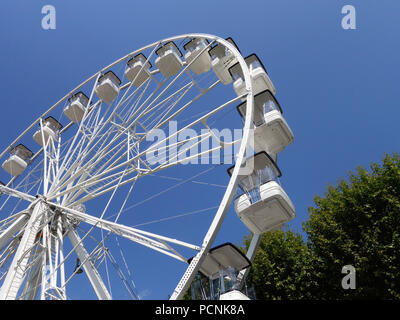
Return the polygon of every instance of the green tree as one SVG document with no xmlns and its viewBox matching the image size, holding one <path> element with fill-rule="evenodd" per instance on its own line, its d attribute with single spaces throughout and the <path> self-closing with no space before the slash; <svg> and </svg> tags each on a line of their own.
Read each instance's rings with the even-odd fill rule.
<svg viewBox="0 0 400 320">
<path fill-rule="evenodd" d="M 400 299 L 400 155 L 385 155 L 381 164 L 372 163 L 369 171 L 359 166 L 355 173 L 350 172 L 348 180 L 340 179 L 336 187 L 330 184 L 324 197 L 317 196 L 314 198 L 315 206 L 309 208 L 309 220 L 303 225 L 306 240 L 299 234 L 289 231 L 277 231 L 264 234 L 248 279 L 254 284 L 258 299 Z M 344 276 L 341 269 L 346 265 L 352 265 L 356 271 L 356 289 L 343 289 L 341 284 Z M 249 239 L 245 239 L 245 251 L 249 245 Z"/>
<path fill-rule="evenodd" d="M 279 230 L 263 234 L 262 238 L 247 279 L 248 282 L 254 285 L 257 299 L 264 300 L 307 299 L 312 298 L 313 289 L 315 285 L 312 278 L 313 270 L 313 265 L 311 263 L 312 257 L 308 248 L 301 235 L 288 230 L 286 232 Z M 250 237 L 245 240 L 245 251 L 249 247 Z"/>
<path fill-rule="evenodd" d="M 348 181 L 341 179 L 337 187 L 329 186 L 324 197 L 315 197 L 315 207 L 309 208 L 310 216 L 304 227 L 308 237 L 308 245 L 313 254 L 315 266 L 314 274 L 315 280 L 318 284 L 319 297 L 329 299 L 359 298 L 366 299 L 400 299 L 400 158 L 398 154 L 385 156 L 381 164 L 372 163 L 370 172 L 359 166 L 356 173 L 350 173 Z M 341 270 L 344 265 L 353 265 L 356 270 L 356 290 L 344 290 L 341 286 L 342 277 Z"/>
</svg>

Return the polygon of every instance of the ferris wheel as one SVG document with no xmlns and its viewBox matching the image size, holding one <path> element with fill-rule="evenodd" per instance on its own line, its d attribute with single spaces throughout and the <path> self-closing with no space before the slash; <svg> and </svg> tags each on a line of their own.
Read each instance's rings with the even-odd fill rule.
<svg viewBox="0 0 400 320">
<path fill-rule="evenodd" d="M 154 268 L 171 265 L 178 275 L 170 299 L 181 299 L 200 272 L 213 280 L 223 267 L 234 268 L 239 281 L 245 277 L 262 233 L 278 228 L 295 217 L 293 205 L 279 183 L 280 170 L 277 166 L 277 154 L 293 141 L 293 134 L 282 115 L 282 110 L 275 97 L 275 89 L 262 63 L 254 53 L 244 58 L 233 40 L 205 34 L 186 34 L 158 41 L 130 53 L 102 69 L 72 90 L 40 116 L 0 153 L 2 167 L 0 192 L 0 299 L 74 299 L 75 287 L 85 280 L 97 299 L 115 299 L 119 287 L 125 291 L 124 297 L 139 299 L 141 295 L 135 284 L 135 266 L 141 263 L 150 274 L 139 275 L 141 280 L 154 275 L 144 258 L 151 257 Z M 230 244 L 213 246 L 232 202 L 239 217 L 254 236 L 246 257 Z M 240 135 L 229 134 L 239 128 Z"/>
</svg>

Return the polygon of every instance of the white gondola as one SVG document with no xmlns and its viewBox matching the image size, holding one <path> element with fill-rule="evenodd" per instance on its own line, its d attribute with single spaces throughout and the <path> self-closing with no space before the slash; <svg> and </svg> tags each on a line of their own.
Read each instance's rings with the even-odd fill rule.
<svg viewBox="0 0 400 320">
<path fill-rule="evenodd" d="M 240 291 L 238 290 L 232 290 L 225 293 L 221 294 L 219 300 L 238 300 L 236 301 L 245 300 L 250 300 L 250 298 Z"/>
<path fill-rule="evenodd" d="M 141 53 L 132 58 L 127 62 L 127 66 L 125 72 L 125 76 L 131 83 L 133 80 L 133 86 L 138 87 L 142 85 L 145 81 L 149 79 L 150 75 L 150 69 L 152 66 L 150 62 L 145 63 L 147 59 L 146 56 Z"/>
<path fill-rule="evenodd" d="M 253 95 L 256 95 L 261 92 L 267 90 L 271 91 L 275 96 L 276 90 L 272 82 L 269 77 L 265 68 L 262 63 L 258 58 L 256 54 L 252 54 L 245 58 L 245 61 L 249 69 L 250 75 L 252 81 L 253 87 Z M 238 96 L 240 96 L 246 93 L 246 89 L 244 77 L 239 62 L 230 68 L 229 71 L 231 75 L 234 80 L 233 86 L 235 91 Z M 245 98 L 242 99 L 245 100 Z"/>
<path fill-rule="evenodd" d="M 245 225 L 255 234 L 259 234 L 279 228 L 291 220 L 295 217 L 295 209 L 289 197 L 276 180 L 282 175 L 274 161 L 266 152 L 262 151 L 247 159 L 242 172 L 246 172 L 246 175 L 239 177 L 239 188 L 242 194 L 235 199 L 235 209 L 238 216 Z M 234 167 L 231 167 L 228 171 L 230 175 Z"/>
<path fill-rule="evenodd" d="M 237 63 L 237 59 L 233 53 L 227 48 L 220 44 L 217 44 L 209 50 L 209 54 L 211 58 L 212 62 L 211 61 L 212 68 L 214 72 L 221 82 L 226 85 L 233 81 L 232 77 L 229 71 L 229 67 L 230 68 Z M 226 40 L 234 45 L 238 50 L 238 48 L 232 38 L 227 38 Z"/>
<path fill-rule="evenodd" d="M 207 49 L 205 49 L 209 44 L 208 40 L 204 39 L 194 38 L 184 45 L 184 49 L 187 51 L 184 57 L 187 64 L 192 63 L 189 67 L 196 75 L 199 75 L 208 72 L 211 68 L 211 59 Z"/>
<path fill-rule="evenodd" d="M 250 139 L 250 145 L 256 153 L 264 151 L 274 158 L 276 154 L 282 151 L 287 146 L 293 142 L 294 136 L 292 131 L 283 116 L 281 107 L 275 97 L 269 90 L 266 90 L 254 96 L 254 135 Z M 245 119 L 246 109 L 247 104 L 244 102 L 237 107 L 237 108 L 242 118 Z"/>
<path fill-rule="evenodd" d="M 57 140 L 60 129 L 61 130 L 62 126 L 57 120 L 50 116 L 43 121 L 43 126 L 38 130 L 34 133 L 33 138 L 37 143 L 43 147 L 47 144 L 50 138 L 55 142 Z"/>
<path fill-rule="evenodd" d="M 33 156 L 33 152 L 28 149 L 28 148 L 21 144 L 19 145 L 18 145 L 14 148 L 10 150 L 10 152 L 11 156 L 2 164 L 2 168 L 11 175 L 14 176 L 18 176 L 24 172 L 28 165 L 28 160 Z"/>
<path fill-rule="evenodd" d="M 82 121 L 85 111 L 89 104 L 89 98 L 82 92 L 78 92 L 68 99 L 68 104 L 64 110 L 64 114 L 73 122 L 76 123 Z"/>
<path fill-rule="evenodd" d="M 183 65 L 183 61 L 181 59 L 183 55 L 182 53 L 173 41 L 169 41 L 156 51 L 157 57 L 155 61 L 155 64 L 164 77 L 167 78 L 177 74 Z"/>
<path fill-rule="evenodd" d="M 108 103 L 115 99 L 119 93 L 119 86 L 121 85 L 121 81 L 112 71 L 108 71 L 99 78 L 98 83 L 95 89 L 95 92 L 98 97 L 104 102 Z"/>
<path fill-rule="evenodd" d="M 240 285 L 237 276 L 239 272 L 250 267 L 251 263 L 249 260 L 237 247 L 230 243 L 226 243 L 210 249 L 200 267 L 200 272 L 202 276 L 198 281 L 194 281 L 191 287 L 192 297 L 195 300 L 199 299 L 214 300 L 249 300 L 249 297 L 240 291 Z M 208 288 L 203 288 L 205 284 Z M 207 297 L 203 295 L 207 293 Z M 189 259 L 189 264 L 192 259 Z"/>
</svg>

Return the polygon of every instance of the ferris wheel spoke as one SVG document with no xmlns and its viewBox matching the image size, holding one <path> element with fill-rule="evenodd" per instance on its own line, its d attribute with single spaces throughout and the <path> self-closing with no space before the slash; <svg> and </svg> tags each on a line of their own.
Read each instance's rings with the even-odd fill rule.
<svg viewBox="0 0 400 320">
<path fill-rule="evenodd" d="M 45 255 L 45 251 L 40 247 L 34 254 L 33 259 L 34 263 L 29 274 L 28 274 L 22 294 L 17 299 L 33 300 L 37 295 L 41 285 L 42 275 L 42 268 L 44 263 Z"/>
<path fill-rule="evenodd" d="M 143 118 L 145 122 L 147 119 L 155 120 L 150 117 L 160 112 L 165 112 L 164 107 L 168 105 L 171 101 L 176 100 L 171 104 L 170 109 L 174 108 L 186 95 L 193 86 L 193 82 L 189 82 L 153 106 L 154 101 L 149 105 L 139 114 L 133 118 L 135 123 Z M 145 127 L 146 131 L 149 131 L 146 129 Z"/>
<path fill-rule="evenodd" d="M 6 194 L 10 195 L 10 196 L 14 197 L 31 202 L 35 201 L 37 199 L 33 196 L 32 196 L 29 194 L 16 190 L 15 189 L 0 185 L 0 192 Z"/>
<path fill-rule="evenodd" d="M 0 221 L 0 233 L 1 233 L 13 223 L 19 218 L 23 215 L 29 213 L 29 210 L 27 209 L 20 211 L 19 212 L 10 214 L 9 216 L 1 220 Z"/>
<path fill-rule="evenodd" d="M 174 162 L 166 162 L 161 164 L 154 169 L 150 169 L 138 171 L 137 167 L 127 171 L 126 170 L 122 173 L 128 174 L 135 171 L 139 173 L 132 177 L 128 177 L 124 180 L 120 180 L 120 174 L 116 173 L 112 176 L 110 176 L 97 180 L 97 182 L 107 181 L 110 178 L 116 177 L 112 180 L 107 182 L 103 185 L 92 191 L 86 191 L 92 185 L 83 184 L 75 188 L 79 192 L 71 199 L 75 200 L 76 198 L 84 193 L 88 194 L 73 203 L 83 203 L 87 201 L 103 195 L 132 182 L 136 182 L 138 179 L 148 175 L 152 175 L 166 169 L 179 165 L 187 163 L 192 160 L 196 160 L 203 156 L 208 155 L 215 152 L 220 150 L 223 147 L 219 145 L 219 146 L 210 149 L 187 157 L 183 157 L 178 160 Z M 58 195 L 63 195 L 66 193 L 73 191 L 72 189 L 61 193 Z M 192 146 L 181 152 L 186 152 L 193 148 Z M 190 178 L 189 180 L 197 176 L 196 174 L 195 176 Z"/>
<path fill-rule="evenodd" d="M 167 137 L 163 139 L 154 144 L 144 151 L 143 151 L 136 157 L 142 156 L 147 153 L 153 151 L 157 151 L 158 148 L 163 148 L 163 145 L 172 140 L 177 139 L 178 136 L 183 133 L 187 130 L 191 128 L 200 123 L 205 123 L 209 117 L 236 102 L 242 98 L 242 96 L 239 96 L 239 97 L 232 99 L 204 115 L 191 123 L 183 127 L 182 129 L 178 130 Z M 173 117 L 168 119 L 165 121 L 170 121 Z M 161 125 L 160 125 L 155 128 L 161 127 Z"/>
<path fill-rule="evenodd" d="M 102 229 L 107 231 L 111 231 L 121 236 L 131 239 L 131 240 L 136 239 L 146 241 L 163 249 L 167 249 L 169 250 L 168 246 L 149 238 L 150 237 L 156 239 L 160 241 L 164 241 L 184 247 L 194 250 L 199 251 L 201 247 L 191 244 L 175 239 L 149 232 L 127 226 L 118 223 L 112 222 L 99 218 L 93 216 L 82 212 L 59 205 L 55 204 L 55 206 L 64 211 L 69 215 L 74 217 L 91 225 Z"/>
<path fill-rule="evenodd" d="M 73 173 L 70 177 L 66 176 L 67 180 L 62 183 L 57 190 L 61 189 L 70 183 L 70 182 L 79 178 L 78 183 L 86 179 L 90 172 L 92 177 L 95 174 L 92 172 L 97 165 L 101 164 L 101 162 L 108 153 L 111 153 L 112 155 L 106 163 L 116 156 L 119 152 L 124 146 L 125 142 L 121 141 L 115 146 L 110 150 L 106 147 L 105 151 L 100 149 L 96 151 L 96 157 L 92 157 L 86 162 L 85 166 L 81 166 L 77 171 Z M 107 139 L 102 139 L 104 140 L 103 145 L 107 145 Z M 111 141 L 108 145 L 110 145 L 115 141 Z M 80 163 L 84 161 L 86 159 L 81 159 Z M 90 152 L 85 157 L 89 157 Z M 120 148 L 120 150 L 117 149 Z"/>
<path fill-rule="evenodd" d="M 75 204 L 83 203 L 87 201 L 113 191 L 125 185 L 135 182 L 140 178 L 153 174 L 172 167 L 186 163 L 190 161 L 217 151 L 221 149 L 221 145 L 216 147 L 181 159 L 174 162 L 165 163 L 160 165 L 154 169 L 139 170 L 138 168 L 134 167 L 128 170 L 124 170 L 119 173 L 114 173 L 113 175 L 97 179 L 95 183 L 90 184 L 86 183 L 82 183 L 81 185 L 77 185 L 72 188 L 62 192 L 49 198 L 50 200 L 70 193 L 77 190 L 77 193 L 69 199 L 73 199 Z M 88 188 L 105 180 L 105 184 L 90 192 Z M 138 174 L 132 177 L 127 177 L 125 180 L 121 179 L 121 174 L 127 175 L 133 172 L 137 172 Z M 75 201 L 78 197 L 86 192 L 87 195 Z M 193 147 L 188 147 L 186 151 L 187 152 Z M 107 182 L 111 178 L 113 179 Z"/>
<path fill-rule="evenodd" d="M 63 178 L 58 178 L 58 184 L 53 186 L 51 190 L 52 193 L 56 192 L 57 189 L 60 189 L 66 186 L 76 179 L 80 177 L 84 180 L 90 171 L 90 167 L 96 165 L 91 162 L 101 159 L 102 155 L 101 153 L 100 155 L 98 149 L 97 151 L 93 151 L 97 156 L 89 159 L 84 166 L 83 164 L 87 157 L 87 155 L 80 157 L 80 160 L 76 160 L 72 166 L 67 171 Z M 101 139 L 104 145 L 107 140 L 107 136 Z M 107 135 L 111 135 L 111 131 Z"/>
<path fill-rule="evenodd" d="M 0 299 L 3 300 L 15 299 L 17 295 L 26 272 L 26 268 L 30 257 L 30 248 L 33 248 L 37 233 L 40 229 L 41 222 L 43 217 L 43 205 L 41 201 L 38 201 L 35 205 L 26 227 L 19 245 L 8 271 L 0 291 Z"/>
<path fill-rule="evenodd" d="M 93 180 L 97 184 L 107 180 L 114 179 L 94 191 L 91 196 L 92 196 L 106 187 L 114 184 L 121 179 L 119 179 L 122 173 L 125 173 L 125 176 L 129 176 L 132 173 L 136 172 L 138 176 L 136 178 L 150 174 L 159 171 L 168 167 L 174 166 L 180 163 L 184 163 L 188 160 L 197 158 L 198 157 L 220 149 L 220 146 L 201 153 L 193 154 L 189 158 L 181 157 L 182 154 L 185 154 L 206 139 L 210 137 L 210 134 L 207 134 L 189 138 L 178 143 L 169 145 L 169 147 L 172 147 L 189 142 L 199 140 L 196 144 L 195 142 L 185 149 L 182 150 L 176 155 L 180 162 L 170 163 L 167 166 L 166 163 L 161 163 L 158 168 L 152 169 L 147 165 L 146 161 L 142 160 L 139 158 L 137 162 L 142 164 L 147 168 L 144 170 L 139 167 L 133 165 L 131 169 L 126 169 L 122 172 L 113 173 L 113 174 L 102 178 L 98 177 L 94 177 Z M 91 184 L 90 181 L 92 179 L 86 179 L 85 184 L 74 186 L 82 193 L 81 191 L 91 187 L 95 183 Z M 167 152 L 167 148 L 160 148 L 158 151 L 160 155 Z M 79 194 L 79 193 L 72 198 L 75 199 Z"/>
<path fill-rule="evenodd" d="M 158 95 L 158 96 L 154 98 L 154 99 L 147 107 L 147 109 L 151 109 L 162 96 L 173 86 L 180 77 L 188 71 L 188 69 L 196 60 L 201 54 L 203 52 L 208 48 L 204 48 L 195 59 L 186 65 L 174 78 Z M 210 43 L 208 47 L 212 44 Z"/>
<path fill-rule="evenodd" d="M 236 98 L 231 100 L 210 112 L 205 115 L 197 120 L 186 126 L 180 130 L 175 134 L 159 142 L 152 146 L 153 148 L 169 139 L 169 140 L 175 137 L 180 133 L 189 128 L 203 121 L 217 112 L 223 109 L 242 98 L 242 96 Z M 150 130 L 146 132 L 136 144 L 143 140 L 154 130 L 160 127 L 175 117 L 185 109 L 187 108 L 209 90 L 210 90 L 219 83 L 215 83 L 202 93 L 186 104 L 167 119 L 159 123 Z M 117 165 L 130 151 L 122 140 L 120 143 L 116 145 L 113 149 L 125 150 L 113 163 L 109 165 L 108 169 L 111 170 L 116 169 L 128 164 L 125 162 L 121 164 Z M 109 147 L 126 131 L 130 129 L 133 125 L 127 126 L 123 132 L 119 134 L 110 141 L 102 152 L 100 150 L 100 155 L 108 151 Z M 59 187 L 58 189 L 60 189 L 70 182 L 74 180 L 83 172 L 85 168 L 83 168 L 77 172 Z M 104 165 L 96 171 L 98 172 L 103 172 L 99 175 L 103 176 L 107 170 Z M 147 150 L 130 160 L 127 161 L 132 163 L 132 160 L 137 160 L 138 156 L 142 156 L 148 152 Z M 91 158 L 97 160 L 91 165 L 95 166 L 100 160 L 101 162 L 101 157 Z M 90 180 L 94 180 L 94 181 L 100 177 L 95 175 L 88 181 L 85 182 L 90 184 Z M 119 152 L 114 152 L 112 157 L 114 158 L 118 156 Z M 130 148 L 132 150 L 135 146 L 135 145 Z M 110 160 L 105 163 L 108 164 Z M 90 160 L 89 163 L 90 166 Z"/>
<path fill-rule="evenodd" d="M 16 232 L 20 231 L 27 221 L 29 217 L 27 215 L 23 214 L 22 214 L 14 220 L 14 221 L 8 228 L 1 232 L 0 237 L 0 248 L 4 247 L 3 246 Z"/>
<path fill-rule="evenodd" d="M 78 129 L 71 142 L 68 147 L 67 155 L 70 155 L 64 158 L 60 166 L 57 179 L 58 178 L 59 180 L 59 175 L 63 173 L 66 169 L 68 165 L 71 160 L 73 155 L 72 150 L 76 149 L 75 145 L 85 122 L 81 121 Z M 98 72 L 97 74 L 93 76 L 90 80 L 94 79 L 95 77 L 95 82 L 93 83 L 97 83 L 100 77 L 101 73 L 102 72 Z M 86 108 L 83 116 L 85 119 L 85 116 L 89 114 L 91 115 L 93 109 L 89 108 Z M 95 86 L 93 86 L 90 96 L 88 100 L 89 100 L 88 105 L 93 99 L 95 88 Z M 100 100 L 97 104 L 97 105 L 101 103 Z"/>
<path fill-rule="evenodd" d="M 126 96 L 133 84 L 134 80 L 129 84 L 126 91 L 120 99 L 120 101 L 113 110 L 106 120 L 103 121 L 105 115 L 103 115 L 103 116 L 100 123 L 99 124 L 98 118 L 96 122 L 95 120 L 95 125 L 99 127 L 97 132 L 100 133 L 104 129 L 105 129 L 107 124 L 112 120 L 113 115 L 115 115 L 117 111 L 120 107 Z M 89 100 L 90 102 L 97 84 L 97 81 L 100 75 L 100 72 L 95 82 L 92 90 L 91 97 Z M 155 47 L 152 52 L 148 58 L 149 59 L 155 51 L 157 47 Z M 75 152 L 70 148 L 69 154 L 74 154 Z M 108 106 L 108 110 L 111 110 L 111 102 Z M 75 137 L 79 137 L 79 133 L 79 129 Z M 93 141 L 96 136 L 95 134 L 90 141 Z M 81 130 L 82 124 L 85 122 L 81 122 L 80 128 Z M 105 114 L 109 113 L 106 110 Z M 75 147 L 76 151 L 77 147 Z M 90 145 L 90 143 L 87 144 Z M 74 141 L 76 140 L 75 138 Z"/>
<path fill-rule="evenodd" d="M 230 156 L 242 160 L 248 135 L 233 139 L 211 127 L 218 120 L 217 126 L 226 125 L 227 117 L 220 121 L 226 113 L 236 109 L 232 105 L 247 99 L 247 112 L 243 131 L 250 131 L 253 105 L 251 81 L 245 60 L 231 43 L 216 36 L 201 34 L 193 34 L 173 37 L 152 43 L 117 60 L 99 71 L 67 94 L 24 131 L 9 147 L 0 154 L 0 159 L 18 143 L 27 141 L 35 126 L 39 124 L 44 146 L 40 143 L 27 161 L 27 168 L 18 176 L 12 176 L 5 187 L 0 186 L 1 201 L 0 208 L 9 215 L 0 220 L 0 298 L 15 299 L 66 299 L 66 291 L 75 275 L 83 269 L 98 299 L 111 299 L 115 289 L 112 281 L 119 278 L 132 299 L 138 298 L 129 267 L 131 256 L 122 257 L 128 276 L 118 264 L 122 261 L 112 254 L 112 239 L 126 239 L 125 243 L 136 244 L 187 264 L 187 251 L 194 251 L 195 255 L 172 296 L 180 298 L 213 242 L 234 194 L 237 172 L 227 185 L 211 183 L 212 179 L 201 181 L 195 178 L 215 168 L 221 168 L 219 159 L 210 163 L 210 157 L 218 159 L 231 147 Z M 173 216 L 178 207 L 168 208 L 148 216 L 149 222 L 141 224 L 126 213 L 124 222 L 119 221 L 121 214 L 144 203 L 148 206 L 165 192 L 179 193 L 178 187 L 189 181 L 194 188 L 214 187 L 225 188 L 226 192 L 219 206 Z M 141 230 L 142 226 L 208 210 L 215 215 L 205 237 L 199 234 L 191 243 L 180 240 L 185 236 L 166 231 L 152 232 Z M 242 94 L 223 86 L 228 81 L 215 67 L 213 53 L 226 52 L 224 58 L 239 62 L 244 77 Z M 147 185 L 147 178 L 136 184 L 138 180 L 147 176 L 157 176 L 171 181 L 159 184 L 160 190 L 152 189 L 147 197 L 138 189 Z M 59 110 L 60 127 L 50 138 L 44 135 L 48 124 L 43 117 L 52 117 Z M 207 165 L 205 170 L 180 170 L 174 177 L 175 167 L 200 162 Z M 103 79 L 112 80 L 107 74 L 116 76 L 115 87 L 108 97 L 104 86 L 97 90 Z M 74 271 L 65 280 L 65 269 L 76 253 L 78 259 Z M 135 194 L 134 204 L 127 204 L 133 190 Z M 241 147 L 238 154 L 231 148 L 240 143 Z M 68 239 L 73 248 L 64 247 L 64 239 Z M 216 43 L 225 48 L 209 51 Z M 221 60 L 226 73 L 228 60 Z M 121 202 L 113 213 L 109 209 Z M 27 201 L 32 205 L 22 210 Z M 164 170 L 168 171 L 162 176 L 157 174 Z M 191 177 L 180 177 L 181 172 Z"/>
<path fill-rule="evenodd" d="M 59 185 L 58 189 L 60 189 L 71 183 L 74 180 L 80 177 L 82 179 L 86 178 L 85 173 L 90 172 L 90 167 L 94 167 L 101 161 L 103 156 L 109 152 L 111 152 L 122 144 L 123 144 L 123 140 L 116 146 L 112 150 L 108 150 L 107 145 L 112 145 L 112 141 L 107 144 L 108 140 L 107 140 L 111 135 L 113 131 L 110 131 L 106 134 L 107 135 L 98 141 L 103 141 L 98 150 L 94 150 L 94 145 L 90 151 L 85 150 L 80 157 L 80 161 L 76 161 L 64 176 L 64 178 L 59 178 Z M 92 152 L 96 154 L 96 157 L 92 157 L 88 159 L 84 166 L 82 165 Z M 106 146 L 105 149 L 101 150 L 102 146 Z M 91 145 L 88 143 L 86 147 L 87 148 Z M 55 191 L 53 187 L 53 192 Z M 71 174 L 68 173 L 71 172 Z"/>
<path fill-rule="evenodd" d="M 115 152 L 113 152 L 113 156 L 106 163 L 106 164 L 114 158 L 119 154 L 121 150 L 126 150 L 125 146 L 123 141 L 114 146 L 112 150 L 109 150 L 109 147 L 113 145 L 121 136 L 125 134 L 131 130 L 132 126 L 137 123 L 141 126 L 146 130 L 140 122 L 136 120 L 135 122 L 129 125 L 123 124 L 126 127 L 114 137 L 113 137 L 111 141 L 107 141 L 107 139 L 102 139 L 103 141 L 102 145 L 96 153 L 100 156 L 95 158 L 91 158 L 98 160 L 93 163 L 89 160 L 85 166 L 91 165 L 95 165 L 101 161 L 103 155 L 114 150 L 120 148 Z M 82 172 L 78 172 L 65 183 L 67 183 L 78 176 Z M 127 152 L 130 152 L 130 150 L 127 150 L 121 156 L 117 161 L 121 160 L 121 157 L 125 157 Z M 87 155 L 91 154 L 93 149 L 97 145 L 94 145 L 91 150 L 87 151 L 86 154 Z M 104 166 L 96 170 L 98 171 L 103 170 Z M 108 136 L 112 136 L 110 131 Z M 106 148 L 101 149 L 103 145 Z M 87 149 L 90 145 L 90 142 L 87 147 Z M 144 136 L 141 140 L 142 140 L 146 137 Z M 136 146 L 134 145 L 132 148 Z"/>
<path fill-rule="evenodd" d="M 9 241 L 8 245 L 4 246 L 3 249 L 2 253 L 0 255 L 0 268 L 3 268 L 7 262 L 13 255 L 17 249 L 18 246 L 20 242 L 20 236 L 22 232 L 21 230 L 19 233 L 17 233 L 15 237 L 10 241 Z M 4 273 L 7 274 L 7 272 Z"/>
<path fill-rule="evenodd" d="M 42 261 L 41 271 L 39 276 L 41 281 L 40 288 L 41 286 L 40 299 L 43 300 L 53 299 L 62 300 L 66 300 L 66 295 L 65 288 L 63 287 L 65 279 L 64 269 L 64 263 L 60 263 L 63 259 L 63 236 L 62 232 L 63 228 L 62 217 L 58 214 L 54 216 L 47 211 L 49 223 L 44 226 L 41 233 L 42 244 L 41 248 L 43 248 L 44 254 Z"/>
<path fill-rule="evenodd" d="M 119 117 L 124 123 L 128 122 L 130 117 L 135 113 L 133 112 L 138 112 L 138 108 L 142 107 L 146 104 L 140 104 L 148 89 L 150 85 L 150 81 L 147 81 L 138 87 L 124 99 L 123 99 L 118 103 L 118 107 L 121 108 L 120 112 L 116 106 L 112 116 Z M 156 88 L 150 95 L 149 99 L 155 92 L 161 88 L 163 83 L 159 83 Z M 139 96 L 135 99 L 137 100 L 133 103 L 129 103 L 129 102 L 140 92 Z M 132 83 L 131 81 L 129 85 Z M 129 91 L 129 87 L 127 90 Z M 127 109 L 127 111 L 123 109 Z"/>
<path fill-rule="evenodd" d="M 106 176 L 115 170 L 124 168 L 128 165 L 132 165 L 134 161 L 138 161 L 138 158 L 143 157 L 151 151 L 157 151 L 157 148 L 163 148 L 162 146 L 167 142 L 177 138 L 179 134 L 183 133 L 186 130 L 200 123 L 205 123 L 209 117 L 220 111 L 241 99 L 244 95 L 232 99 L 211 111 L 167 137 L 159 141 L 130 159 L 118 164 L 126 155 L 125 153 L 117 159 L 107 168 L 102 167 L 101 173 L 94 175 L 83 183 L 74 185 L 74 188 L 90 187 L 99 181 L 105 180 L 113 177 L 113 175 Z M 194 155 L 187 157 L 175 162 L 166 164 L 153 171 L 148 172 L 150 173 L 154 173 L 160 170 L 167 168 L 189 161 L 216 151 L 224 147 L 220 145 L 212 149 L 206 150 Z M 137 179 L 138 175 L 125 181 L 121 185 L 131 182 Z M 69 193 L 71 190 L 67 189 L 59 193 L 59 196 Z M 184 150 L 186 152 L 190 150 L 194 146 L 190 146 Z M 108 187 L 107 192 L 114 189 L 112 187 Z M 141 172 L 140 176 L 144 176 L 146 173 Z M 235 141 L 230 144 L 238 143 L 240 141 Z M 67 182 L 73 180 L 71 178 Z M 100 193 L 104 195 L 104 192 Z"/>
<path fill-rule="evenodd" d="M 168 104 L 162 106 L 167 108 L 161 108 L 160 110 L 156 110 L 151 113 L 148 117 L 143 120 L 148 121 L 152 121 L 148 123 L 144 121 L 141 125 L 141 126 L 145 131 L 147 133 L 162 126 L 165 122 L 165 119 L 169 113 L 171 113 L 174 108 L 180 103 L 190 90 L 191 89 L 193 85 L 191 83 L 169 107 L 168 106 Z M 141 119 L 137 119 L 138 122 Z M 152 129 L 147 129 L 147 128 L 151 128 Z"/>
<path fill-rule="evenodd" d="M 124 274 L 110 251 L 106 251 L 106 254 L 113 266 L 116 270 L 126 289 L 130 295 L 132 299 L 137 300 L 139 299 L 138 295 L 135 292 L 133 287 L 132 289 L 132 284 L 126 278 Z M 133 286 L 134 288 L 134 283 Z"/>
<path fill-rule="evenodd" d="M 70 229 L 67 235 L 72 244 L 77 255 L 81 262 L 81 265 L 85 272 L 99 300 L 111 300 L 111 296 L 106 287 L 100 275 L 97 270 L 94 266 L 87 251 L 86 250 L 78 234 L 74 229 Z"/>
</svg>

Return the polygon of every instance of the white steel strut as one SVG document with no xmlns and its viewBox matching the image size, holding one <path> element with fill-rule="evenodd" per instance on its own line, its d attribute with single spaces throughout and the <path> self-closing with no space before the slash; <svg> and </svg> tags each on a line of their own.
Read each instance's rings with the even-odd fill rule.
<svg viewBox="0 0 400 320">
<path fill-rule="evenodd" d="M 79 258 L 82 263 L 82 266 L 97 296 L 101 300 L 111 300 L 111 296 L 108 291 L 99 274 L 93 264 L 90 258 L 88 253 L 82 243 L 81 239 L 75 230 L 70 229 L 67 235 L 72 243 Z"/>
<path fill-rule="evenodd" d="M 72 90 L 46 112 L 11 143 L 7 149 L 0 153 L 0 159 L 36 125 L 40 123 L 44 142 L 42 118 L 49 114 L 84 86 L 93 85 L 83 120 L 78 124 L 69 123 L 60 132 L 58 142 L 52 139 L 31 158 L 28 164 L 33 163 L 43 153 L 43 160 L 28 174 L 23 179 L 24 183 L 15 188 L 9 186 L 19 177 L 13 177 L 6 186 L 0 186 L 0 193 L 31 203 L 30 209 L 13 218 L 9 224 L 3 224 L 0 233 L 0 248 L 12 239 L 1 261 L 5 261 L 13 252 L 14 246 L 18 246 L 0 290 L 0 299 L 34 299 L 40 293 L 40 299 L 66 299 L 64 264 L 71 252 L 76 253 L 99 300 L 112 298 L 83 242 L 90 231 L 81 239 L 72 220 L 86 223 L 92 227 L 123 237 L 186 263 L 187 259 L 175 250 L 172 245 L 188 248 L 197 252 L 172 295 L 171 299 L 181 299 L 214 241 L 232 201 L 236 188 L 241 164 L 245 158 L 253 117 L 253 104 L 252 85 L 247 65 L 237 49 L 229 42 L 213 35 L 201 34 L 187 34 L 158 41 L 133 52 L 109 65 Z M 106 220 L 103 216 L 117 190 L 141 178 L 219 150 L 229 145 L 215 137 L 207 123 L 208 119 L 235 103 L 247 98 L 247 109 L 242 139 L 232 143 L 241 143 L 234 170 L 220 205 L 201 245 L 196 245 Z M 198 57 L 216 43 L 222 44 L 234 54 L 242 68 L 247 91 L 244 95 L 235 97 L 209 111 L 171 135 L 149 147 L 142 148 L 142 144 L 149 135 L 192 107 L 201 98 L 220 84 L 219 80 L 203 86 L 192 77 L 189 69 L 196 59 L 184 64 L 180 72 L 166 85 L 166 80 L 157 80 L 158 70 L 153 70 L 148 81 L 137 88 L 133 89 L 134 80 L 121 86 L 122 98 L 115 104 L 106 104 L 99 101 L 93 103 L 95 85 L 102 74 L 128 59 L 146 50 L 151 51 L 146 60 L 146 64 L 162 44 L 187 38 L 204 38 L 210 40 L 208 45 L 198 53 Z M 212 136 L 217 139 L 219 145 L 187 156 L 187 152 L 192 146 L 181 149 L 175 161 L 152 165 L 144 159 L 147 152 L 157 149 L 167 153 L 162 143 L 171 142 L 173 147 L 199 138 L 198 144 Z M 107 193 L 113 193 L 100 218 L 74 209 L 78 205 L 100 197 Z M 209 133 L 176 142 L 176 136 L 188 129 L 198 125 L 208 129 Z M 61 145 L 61 134 L 74 126 L 78 128 L 75 134 Z M 72 251 L 64 257 L 63 242 L 66 235 L 73 247 Z M 36 168 L 41 168 L 41 178 L 36 180 L 28 192 L 26 187 L 34 177 Z M 30 194 L 39 182 L 44 194 L 38 198 Z M 180 85 L 179 90 L 174 87 L 185 74 L 191 78 Z M 146 97 L 151 80 L 157 87 Z M 191 90 L 199 90 L 198 95 L 190 96 Z M 180 153 L 186 156 L 178 159 Z"/>
<path fill-rule="evenodd" d="M 37 234 L 39 230 L 45 209 L 44 203 L 40 200 L 34 204 L 32 213 L 29 220 L 13 260 L 10 266 L 3 284 L 0 290 L 0 300 L 10 300 L 15 299 L 17 295 L 25 275 L 26 268 L 28 261 L 31 256 L 31 251 L 35 243 Z"/>
</svg>

